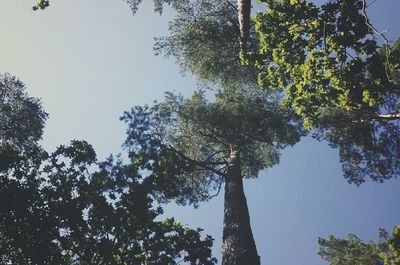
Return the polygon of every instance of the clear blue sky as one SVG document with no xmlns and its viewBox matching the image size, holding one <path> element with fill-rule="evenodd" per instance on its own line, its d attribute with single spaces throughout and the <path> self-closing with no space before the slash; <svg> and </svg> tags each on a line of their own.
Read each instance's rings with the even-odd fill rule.
<svg viewBox="0 0 400 265">
<path fill-rule="evenodd" d="M 175 90 L 189 96 L 196 86 L 195 80 L 190 76 L 182 77 L 173 60 L 155 56 L 152 49 L 153 37 L 165 34 L 168 27 L 167 22 L 171 15 L 168 11 L 161 17 L 153 13 L 151 0 L 144 1 L 137 15 L 133 17 L 126 3 L 118 0 L 53 0 L 52 6 L 44 12 L 34 12 L 30 9 L 34 1 L 18 0 L 0 0 L 0 72 L 8 72 L 20 78 L 26 85 L 30 95 L 41 98 L 50 117 L 47 123 L 43 143 L 48 150 L 52 150 L 58 145 L 67 143 L 72 139 L 84 139 L 93 144 L 100 158 L 105 158 L 108 154 L 121 152 L 121 145 L 125 137 L 125 126 L 118 119 L 124 111 L 135 105 L 149 103 L 162 97 L 163 90 Z M 317 255 L 317 237 L 330 235 L 343 236 L 349 232 L 354 232 L 364 240 L 377 239 L 377 229 L 381 227 L 389 229 L 400 222 L 400 212 L 398 206 L 400 190 L 400 179 L 388 181 L 384 184 L 368 183 L 358 187 L 347 184 L 342 176 L 337 151 L 307 137 L 293 148 L 286 149 L 282 155 L 280 164 L 260 175 L 259 179 L 246 181 L 245 186 L 250 211 L 252 226 L 262 264 L 281 265 L 303 264 L 308 265 L 326 264 Z M 214 254 L 219 258 L 222 233 L 223 202 L 220 196 L 211 202 L 205 203 L 199 208 L 168 206 L 166 214 L 172 216 L 193 227 L 201 227 L 215 238 Z M 390 29 L 388 36 L 392 41 L 400 35 L 399 0 L 377 0 L 369 9 L 372 20 L 379 29 Z"/>
</svg>

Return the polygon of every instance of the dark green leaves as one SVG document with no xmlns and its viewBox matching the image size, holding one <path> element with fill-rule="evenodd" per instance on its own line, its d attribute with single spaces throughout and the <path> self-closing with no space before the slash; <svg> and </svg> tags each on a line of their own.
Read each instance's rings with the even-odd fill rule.
<svg viewBox="0 0 400 265">
<path fill-rule="evenodd" d="M 120 160 L 112 157 L 102 162 L 97 161 L 95 152 L 90 144 L 84 141 L 73 140 L 69 146 L 61 146 L 54 152 L 50 154 L 43 151 L 38 143 L 41 137 L 46 114 L 43 110 L 39 101 L 26 95 L 23 84 L 15 78 L 7 74 L 0 76 L 0 205 L 0 263 L 5 264 L 156 264 L 176 264 L 182 260 L 195 264 L 215 264 L 216 260 L 211 257 L 212 237 L 201 239 L 200 230 L 192 230 L 171 219 L 163 221 L 158 220 L 163 208 L 157 206 L 153 199 L 171 186 L 168 178 L 155 182 L 157 171 L 151 173 L 152 167 L 143 167 L 149 159 L 144 153 L 131 156 L 133 163 L 125 164 Z"/>
</svg>

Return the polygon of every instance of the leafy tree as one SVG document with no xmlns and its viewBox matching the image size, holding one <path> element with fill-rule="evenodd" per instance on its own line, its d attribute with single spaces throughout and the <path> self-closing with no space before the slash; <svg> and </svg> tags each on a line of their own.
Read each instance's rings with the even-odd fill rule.
<svg viewBox="0 0 400 265">
<path fill-rule="evenodd" d="M 383 248 L 379 255 L 383 260 L 384 261 L 384 265 L 399 265 L 400 263 L 400 226 L 395 226 L 392 232 L 392 236 L 388 239 L 386 245 L 385 243 L 385 248 Z"/>
<path fill-rule="evenodd" d="M 247 205 L 243 189 L 242 177 L 255 178 L 259 171 L 278 163 L 280 150 L 286 146 L 295 144 L 299 139 L 299 126 L 292 118 L 291 114 L 280 110 L 273 97 L 269 97 L 262 91 L 243 92 L 235 88 L 226 88 L 217 93 L 213 102 L 208 102 L 204 91 L 197 91 L 189 100 L 167 92 L 165 101 L 151 106 L 135 107 L 121 118 L 129 124 L 128 137 L 125 144 L 132 156 L 143 156 L 142 167 L 150 170 L 161 179 L 166 179 L 175 186 L 168 190 L 179 190 L 174 194 L 169 194 L 170 198 L 176 197 L 179 204 L 192 203 L 196 205 L 201 201 L 206 201 L 215 196 L 225 181 L 225 192 L 223 242 L 223 264 L 260 264 L 251 230 Z"/>
<path fill-rule="evenodd" d="M 193 264 L 215 264 L 216 260 L 211 255 L 212 237 L 201 238 L 200 229 L 194 230 L 188 228 L 173 219 L 158 221 L 163 209 L 154 205 L 154 192 L 164 189 L 160 186 L 155 187 L 153 178 L 146 178 L 146 174 L 137 168 L 139 157 L 132 157 L 132 163 L 127 165 L 112 157 L 103 162 L 98 162 L 93 148 L 84 141 L 72 141 L 69 146 L 60 146 L 54 153 L 49 154 L 40 149 L 37 142 L 41 137 L 45 115 L 39 101 L 26 95 L 22 83 L 9 75 L 2 75 L 1 91 L 1 128 L 0 132 L 2 144 L 7 144 L 6 148 L 1 147 L 0 194 L 0 263 L 6 264 L 176 264 L 183 261 Z M 8 159 L 9 150 L 8 145 L 12 147 L 14 160 L 10 164 Z M 30 152 L 32 145 L 37 152 Z"/>
<path fill-rule="evenodd" d="M 41 139 L 44 123 L 47 116 L 42 107 L 39 100 L 28 96 L 24 91 L 25 89 L 24 84 L 16 78 L 7 73 L 5 74 L 0 74 L 0 170 L 5 170 L 12 166 L 17 167 L 18 164 L 23 162 L 23 158 L 32 155 L 38 155 L 40 151 L 37 141 Z"/>
<path fill-rule="evenodd" d="M 240 36 L 239 25 L 235 9 L 224 0 L 203 0 L 194 2 L 177 9 L 177 13 L 174 19 L 169 23 L 169 35 L 156 39 L 155 50 L 156 54 L 162 54 L 168 57 L 172 56 L 177 62 L 183 70 L 193 73 L 199 80 L 208 84 L 227 85 L 233 85 L 251 87 L 257 88 L 257 73 L 252 66 L 247 66 L 241 65 L 239 56 L 240 50 L 240 46 L 237 40 Z M 257 47 L 257 39 L 254 31 L 251 30 L 247 48 L 254 51 Z"/>
<path fill-rule="evenodd" d="M 330 236 L 326 239 L 321 238 L 318 240 L 319 246 L 319 255 L 331 265 L 396 265 L 400 264 L 400 226 L 395 226 L 390 237 L 385 230 L 381 229 L 378 244 L 372 241 L 364 242 L 353 234 L 348 234 L 347 239 L 342 239 Z"/>
<path fill-rule="evenodd" d="M 129 125 L 128 139 L 126 145 L 133 155 L 144 154 L 148 157 L 146 166 L 155 167 L 154 172 L 166 179 L 172 178 L 176 186 L 171 189 L 180 191 L 169 196 L 177 198 L 178 203 L 197 203 L 212 198 L 225 181 L 225 208 L 223 240 L 223 264 L 260 264 L 250 226 L 247 205 L 243 190 L 242 177 L 256 177 L 259 171 L 279 162 L 279 150 L 298 141 L 301 133 L 300 126 L 290 111 L 282 111 L 279 106 L 280 95 L 257 89 L 257 76 L 253 67 L 241 65 L 239 56 L 241 46 L 236 41 L 240 34 L 236 12 L 224 1 L 198 1 L 177 10 L 177 15 L 170 25 L 170 35 L 158 39 L 155 48 L 156 52 L 174 57 L 183 69 L 192 73 L 206 86 L 218 87 L 214 100 L 207 100 L 206 91 L 198 91 L 191 98 L 187 99 L 167 93 L 165 101 L 150 107 L 136 107 L 122 117 Z M 248 47 L 254 49 L 256 45 L 255 35 L 251 33 Z"/>
<path fill-rule="evenodd" d="M 370 24 L 366 11 L 366 4 L 365 0 L 349 1 L 340 0 L 328 2 L 320 7 L 307 0 L 266 0 L 267 11 L 256 14 L 255 21 L 260 43 L 259 50 L 247 55 L 246 60 L 253 63 L 260 69 L 259 78 L 259 85 L 268 89 L 284 90 L 286 96 L 283 105 L 295 109 L 296 113 L 303 116 L 306 129 L 316 129 L 316 138 L 327 140 L 335 147 L 339 147 L 341 160 L 345 176 L 350 183 L 360 184 L 369 178 L 375 181 L 382 181 L 399 175 L 400 169 L 397 159 L 400 155 L 399 102 L 399 81 L 400 41 L 390 45 L 386 44 L 380 47 L 374 35 L 376 29 Z"/>
</svg>

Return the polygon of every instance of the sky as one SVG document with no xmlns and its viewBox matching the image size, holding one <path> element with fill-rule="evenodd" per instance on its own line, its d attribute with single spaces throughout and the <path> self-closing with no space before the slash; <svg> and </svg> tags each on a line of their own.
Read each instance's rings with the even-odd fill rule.
<svg viewBox="0 0 400 265">
<path fill-rule="evenodd" d="M 123 112 L 136 105 L 151 104 L 153 100 L 162 99 L 164 91 L 176 91 L 188 96 L 196 89 L 196 80 L 190 75 L 183 76 L 174 60 L 153 55 L 154 37 L 165 35 L 168 29 L 168 20 L 174 15 L 168 8 L 161 17 L 153 12 L 152 0 L 145 0 L 134 17 L 127 4 L 118 0 L 53 0 L 50 8 L 44 11 L 32 12 L 31 7 L 35 1 L 17 0 L 0 0 L 0 73 L 8 72 L 24 82 L 30 95 L 41 99 L 45 109 L 49 114 L 42 143 L 49 152 L 73 139 L 84 139 L 93 145 L 101 160 L 110 154 L 123 152 L 121 146 L 125 138 L 126 127 L 119 119 Z M 400 212 L 398 208 L 400 189 L 400 179 L 391 180 L 382 184 L 366 183 L 359 187 L 347 184 L 341 171 L 337 150 L 331 148 L 325 143 L 318 142 L 310 138 L 304 138 L 299 144 L 283 151 L 279 165 L 261 173 L 258 179 L 245 181 L 245 190 L 251 218 L 251 224 L 262 264 L 287 265 L 299 264 L 310 265 L 328 264 L 317 255 L 318 249 L 317 239 L 332 234 L 341 238 L 351 231 L 364 240 L 377 240 L 378 228 L 390 229 L 400 222 Z M 193 227 L 202 227 L 205 234 L 211 234 L 215 239 L 213 253 L 220 261 L 223 215 L 223 197 L 219 196 L 196 209 L 169 204 L 165 207 L 167 216 L 174 216 L 183 223 Z M 379 30 L 391 29 L 386 34 L 393 41 L 400 35 L 399 0 L 377 0 L 368 9 L 372 22 Z"/>
</svg>

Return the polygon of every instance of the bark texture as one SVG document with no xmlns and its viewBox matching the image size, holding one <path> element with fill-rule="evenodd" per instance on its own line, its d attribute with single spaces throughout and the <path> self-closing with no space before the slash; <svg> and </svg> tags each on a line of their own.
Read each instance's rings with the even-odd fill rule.
<svg viewBox="0 0 400 265">
<path fill-rule="evenodd" d="M 258 256 L 255 243 L 251 229 L 250 220 L 246 199 L 243 188 L 243 184 L 240 165 L 240 157 L 238 151 L 231 151 L 227 174 L 225 180 L 224 224 L 223 229 L 222 261 L 222 265 L 260 265 L 260 257 Z"/>
<path fill-rule="evenodd" d="M 246 51 L 246 44 L 249 36 L 250 24 L 251 1 L 252 0 L 239 0 L 237 1 L 238 9 L 238 14 L 240 33 L 240 46 L 242 51 Z"/>
</svg>

